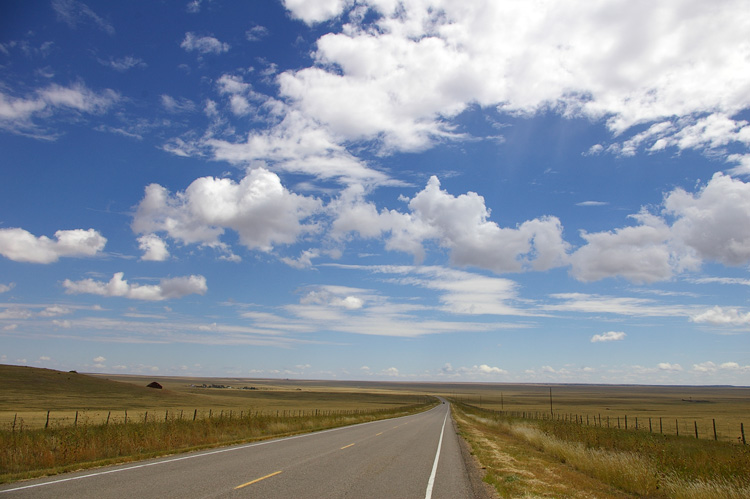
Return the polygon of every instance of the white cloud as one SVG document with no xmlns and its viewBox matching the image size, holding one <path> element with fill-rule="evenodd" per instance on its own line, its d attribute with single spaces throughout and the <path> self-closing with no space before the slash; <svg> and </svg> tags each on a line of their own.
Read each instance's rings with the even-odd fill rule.
<svg viewBox="0 0 750 499">
<path fill-rule="evenodd" d="M 54 84 L 38 90 L 33 94 L 24 98 L 18 98 L 0 92 L 0 128 L 4 128 L 14 132 L 31 133 L 37 133 L 38 131 L 32 120 L 33 116 L 42 115 L 51 111 L 66 110 L 97 114 L 105 112 L 115 103 L 120 100 L 120 95 L 115 91 L 108 89 L 98 93 L 91 90 L 81 83 L 77 83 L 67 87 Z"/>
<path fill-rule="evenodd" d="M 246 39 L 249 41 L 258 41 L 264 38 L 269 35 L 269 30 L 263 26 L 256 25 L 246 31 Z"/>
<path fill-rule="evenodd" d="M 75 0 L 52 0 L 52 6 L 56 13 L 59 20 L 64 22 L 71 28 L 75 29 L 80 24 L 92 23 L 97 27 L 110 35 L 115 35 L 114 27 L 107 21 L 98 15 L 85 4 Z"/>
<path fill-rule="evenodd" d="M 727 308 L 716 306 L 698 314 L 691 316 L 691 321 L 698 323 L 705 323 L 722 326 L 750 326 L 750 312 L 744 313 L 735 308 Z"/>
<path fill-rule="evenodd" d="M 339 15 L 346 4 L 348 0 L 316 0 L 312 1 L 304 0 L 283 0 L 285 7 L 293 13 L 298 18 L 309 24 L 312 24 L 326 20 Z"/>
<path fill-rule="evenodd" d="M 556 293 L 549 296 L 563 301 L 559 304 L 549 304 L 541 306 L 541 310 L 602 314 L 613 314 L 637 317 L 679 317 L 688 315 L 688 310 L 681 306 L 667 306 L 650 299 L 606 296 L 580 293 Z"/>
<path fill-rule="evenodd" d="M 674 364 L 663 362 L 665 363 L 661 363 L 657 364 L 658 369 L 662 371 L 679 372 L 680 372 L 684 369 L 678 364 Z"/>
<path fill-rule="evenodd" d="M 703 261 L 716 261 L 726 265 L 745 265 L 750 263 L 750 184 L 717 172 L 706 185 L 693 195 L 679 188 L 665 195 L 661 217 L 644 211 L 630 216 L 640 224 L 608 232 L 581 233 L 587 243 L 570 256 L 572 274 L 580 280 L 591 281 L 616 276 L 621 276 L 638 283 L 648 283 L 665 280 L 680 272 L 699 269 Z"/>
<path fill-rule="evenodd" d="M 706 186 L 695 194 L 688 193 L 681 189 L 676 189 L 665 197 L 664 212 L 677 219 L 672 227 L 674 237 L 697 252 L 704 259 L 717 261 L 727 265 L 745 265 L 750 263 L 750 184 L 721 173 L 716 173 Z"/>
<path fill-rule="evenodd" d="M 455 2 L 448 0 L 424 0 L 349 2 L 342 0 L 286 0 L 285 5 L 293 15 L 311 24 L 350 13 L 340 33 L 329 33 L 317 40 L 316 66 L 279 76 L 282 93 L 300 110 L 347 139 L 379 139 L 388 147 L 413 150 L 442 137 L 455 135 L 446 120 L 472 105 L 495 106 L 507 113 L 530 113 L 550 109 L 565 115 L 604 119 L 612 132 L 619 135 L 637 124 L 670 122 L 638 140 L 651 149 L 667 132 L 670 142 L 657 147 L 717 147 L 739 138 L 741 123 L 730 118 L 748 105 L 747 85 L 750 81 L 750 60 L 745 42 L 749 15 L 741 0 L 725 0 L 709 5 L 697 1 L 677 7 L 668 1 L 635 4 L 622 0 L 599 3 L 584 0 L 540 3 L 520 1 Z M 357 13 L 368 8 L 381 16 L 372 24 Z M 708 31 L 705 26 L 722 26 Z"/>
<path fill-rule="evenodd" d="M 294 194 L 283 187 L 278 176 L 264 169 L 249 170 L 239 183 L 227 178 L 202 177 L 192 182 L 185 191 L 172 194 L 160 185 L 152 184 L 146 187 L 144 199 L 139 203 L 132 225 L 134 232 L 142 234 L 153 234 L 164 231 L 169 237 L 186 244 L 197 244 L 226 249 L 220 238 L 226 228 L 238 232 L 241 244 L 249 248 L 269 252 L 275 245 L 295 243 L 301 235 L 319 230 L 315 223 L 302 223 L 320 210 L 321 204 L 318 199 Z"/>
<path fill-rule="evenodd" d="M 474 266 L 498 272 L 515 272 L 527 269 L 546 270 L 566 263 L 568 244 L 562 239 L 562 226 L 556 217 L 545 217 L 524 222 L 515 228 L 503 228 L 489 220 L 490 212 L 485 205 L 483 197 L 473 192 L 469 192 L 456 197 L 440 189 L 440 181 L 433 175 L 423 190 L 408 202 L 410 213 L 401 213 L 394 210 L 378 212 L 373 204 L 363 201 L 364 190 L 355 186 L 350 187 L 329 208 L 336 214 L 331 231 L 335 238 L 342 239 L 350 232 L 356 232 L 363 238 L 379 237 L 384 233 L 389 233 L 386 243 L 386 249 L 412 253 L 419 262 L 425 257 L 423 242 L 436 239 L 441 246 L 450 250 L 451 259 L 454 264 L 462 266 Z"/>
<path fill-rule="evenodd" d="M 382 375 L 383 374 L 390 377 L 397 377 L 400 375 L 399 370 L 395 367 L 391 367 L 382 371 Z"/>
<path fill-rule="evenodd" d="M 164 241 L 158 236 L 154 234 L 146 234 L 138 238 L 139 247 L 143 253 L 141 260 L 146 261 L 164 261 L 168 259 L 170 255 L 166 242 Z"/>
<path fill-rule="evenodd" d="M 146 68 L 147 64 L 142 59 L 132 56 L 125 56 L 117 59 L 111 58 L 107 60 L 99 59 L 99 62 L 103 65 L 111 68 L 119 72 L 125 72 L 133 68 Z"/>
<path fill-rule="evenodd" d="M 58 230 L 55 234 L 56 241 L 44 236 L 37 237 L 22 228 L 10 228 L 8 229 L 0 229 L 0 254 L 11 260 L 19 262 L 41 263 L 45 264 L 56 262 L 61 257 L 84 257 L 97 255 L 104 249 L 107 239 L 93 229 Z"/>
<path fill-rule="evenodd" d="M 320 251 L 315 249 L 309 249 L 302 252 L 299 258 L 295 259 L 287 257 L 281 258 L 283 262 L 292 267 L 300 269 L 308 268 L 312 267 L 312 259 L 320 257 Z"/>
<path fill-rule="evenodd" d="M 71 314 L 73 312 L 70 308 L 58 305 L 54 305 L 45 308 L 44 310 L 39 313 L 40 316 L 45 317 L 52 317 Z"/>
<path fill-rule="evenodd" d="M 162 279 L 158 285 L 145 285 L 131 284 L 123 279 L 124 273 L 118 271 L 109 282 L 96 281 L 92 279 L 87 279 L 79 281 L 72 281 L 67 279 L 62 283 L 68 294 L 92 294 L 111 297 L 122 297 L 139 300 L 156 301 L 179 298 L 191 294 L 204 295 L 207 291 L 206 278 L 200 275 Z"/>
<path fill-rule="evenodd" d="M 106 358 L 102 356 L 98 356 L 93 359 L 94 362 L 98 363 L 102 363 L 106 361 Z"/>
<path fill-rule="evenodd" d="M 624 340 L 627 335 L 623 332 L 610 331 L 605 333 L 593 335 L 590 341 L 593 343 L 598 342 L 603 342 L 620 341 Z"/>
<path fill-rule="evenodd" d="M 171 113 L 177 113 L 190 112 L 194 111 L 196 107 L 194 102 L 188 99 L 184 98 L 178 98 L 176 99 L 166 94 L 162 94 L 160 98 L 161 99 L 161 103 L 165 110 Z"/>
<path fill-rule="evenodd" d="M 12 282 L 8 284 L 0 284 L 0 293 L 4 293 L 9 291 L 13 289 L 15 287 L 15 283 Z"/>
<path fill-rule="evenodd" d="M 720 372 L 735 372 L 739 371 L 746 372 L 750 372 L 750 365 L 742 366 L 736 362 L 726 362 L 719 364 L 717 364 L 711 361 L 706 361 L 698 364 L 694 364 L 692 370 L 697 373 L 712 374 Z"/>
<path fill-rule="evenodd" d="M 199 36 L 191 32 L 187 32 L 180 46 L 182 48 L 189 52 L 196 51 L 202 54 L 220 54 L 228 51 L 230 48 L 229 44 L 221 42 L 213 36 Z"/>
</svg>

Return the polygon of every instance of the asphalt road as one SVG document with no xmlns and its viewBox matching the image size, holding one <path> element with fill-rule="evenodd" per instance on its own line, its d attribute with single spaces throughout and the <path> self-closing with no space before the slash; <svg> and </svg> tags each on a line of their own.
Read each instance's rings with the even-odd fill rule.
<svg viewBox="0 0 750 499">
<path fill-rule="evenodd" d="M 471 498 L 475 496 L 449 413 L 449 404 L 445 403 L 421 414 L 297 436 L 91 470 L 1 486 L 0 497 L 58 498 L 243 497 L 284 498 Z"/>
</svg>

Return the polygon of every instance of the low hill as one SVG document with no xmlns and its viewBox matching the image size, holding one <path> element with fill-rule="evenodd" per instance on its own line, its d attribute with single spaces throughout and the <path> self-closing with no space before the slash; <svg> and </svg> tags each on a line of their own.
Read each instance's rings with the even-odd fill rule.
<svg viewBox="0 0 750 499">
<path fill-rule="evenodd" d="M 96 376 L 31 367 L 4 365 L 0 365 L 0 411 L 9 411 L 16 410 L 20 407 L 25 410 L 110 409 L 158 406 L 169 406 L 187 403 L 191 396 L 167 390 L 157 390 L 129 383 L 114 381 Z"/>
</svg>

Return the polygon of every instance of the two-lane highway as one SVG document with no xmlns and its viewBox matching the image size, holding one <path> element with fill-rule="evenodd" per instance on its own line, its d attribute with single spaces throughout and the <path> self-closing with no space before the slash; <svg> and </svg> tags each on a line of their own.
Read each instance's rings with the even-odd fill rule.
<svg viewBox="0 0 750 499">
<path fill-rule="evenodd" d="M 58 498 L 206 497 L 324 498 L 472 498 L 474 494 L 449 413 L 449 405 L 445 403 L 421 414 L 314 433 L 111 467 L 3 486 L 0 490 L 0 497 Z"/>
</svg>

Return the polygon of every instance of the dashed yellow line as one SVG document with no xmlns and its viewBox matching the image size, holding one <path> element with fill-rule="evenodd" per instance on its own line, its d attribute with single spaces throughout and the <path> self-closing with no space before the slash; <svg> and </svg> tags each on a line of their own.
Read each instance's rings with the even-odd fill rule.
<svg viewBox="0 0 750 499">
<path fill-rule="evenodd" d="M 340 450 L 343 450 L 350 447 L 355 445 L 355 443 L 351 443 L 353 444 L 350 444 L 340 448 Z"/>
<path fill-rule="evenodd" d="M 276 472 L 275 472 L 259 478 L 238 486 L 234 488 L 237 490 L 243 488 L 261 481 L 279 474 L 283 472 L 282 471 L 278 471 Z"/>
</svg>

